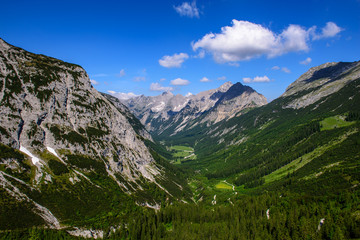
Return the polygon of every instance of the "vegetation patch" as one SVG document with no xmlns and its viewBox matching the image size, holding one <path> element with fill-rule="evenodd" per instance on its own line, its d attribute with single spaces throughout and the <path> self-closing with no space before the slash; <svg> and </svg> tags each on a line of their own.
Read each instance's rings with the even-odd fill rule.
<svg viewBox="0 0 360 240">
<path fill-rule="evenodd" d="M 173 146 L 169 147 L 170 152 L 172 155 L 173 160 L 172 163 L 177 164 L 181 164 L 181 163 L 197 159 L 193 148 L 188 146 L 176 145 L 177 146 Z"/>
<path fill-rule="evenodd" d="M 21 228 L 28 228 L 34 226 L 40 226 L 44 224 L 43 219 L 32 211 L 30 210 L 34 207 L 33 204 L 26 201 L 20 201 L 15 198 L 8 193 L 4 188 L 0 188 L 0 230 L 11 230 Z M 1 239 L 7 239 L 6 237 Z"/>
<path fill-rule="evenodd" d="M 313 151 L 303 155 L 286 165 L 278 169 L 270 174 L 265 176 L 264 178 L 266 183 L 272 182 L 282 178 L 296 171 L 301 168 L 314 159 L 320 156 L 334 146 L 339 144 L 345 140 L 348 136 L 357 132 L 357 128 L 353 130 L 348 132 L 336 139 L 324 145 L 317 148 Z"/>
<path fill-rule="evenodd" d="M 346 117 L 345 116 L 337 115 L 338 116 L 334 116 L 326 118 L 320 122 L 321 126 L 321 131 L 334 129 L 335 128 L 339 128 L 349 126 L 355 123 L 356 122 L 352 122 L 346 121 Z"/>
<path fill-rule="evenodd" d="M 67 166 L 60 162 L 56 160 L 50 160 L 48 163 L 49 167 L 54 174 L 57 175 L 66 174 L 64 173 L 69 173 L 69 171 L 67 167 Z"/>
<path fill-rule="evenodd" d="M 107 134 L 108 134 L 108 132 L 101 130 L 101 129 L 88 126 L 86 129 L 86 132 L 89 138 L 95 137 L 96 138 L 102 137 L 103 136 Z"/>
<path fill-rule="evenodd" d="M 232 185 L 229 184 L 223 181 L 220 182 L 214 186 L 218 189 L 222 189 L 231 190 L 233 189 Z"/>
<path fill-rule="evenodd" d="M 79 168 L 90 170 L 96 170 L 97 173 L 102 174 L 107 174 L 104 163 L 100 160 L 98 161 L 85 155 L 67 155 L 67 158 L 69 162 Z"/>
</svg>

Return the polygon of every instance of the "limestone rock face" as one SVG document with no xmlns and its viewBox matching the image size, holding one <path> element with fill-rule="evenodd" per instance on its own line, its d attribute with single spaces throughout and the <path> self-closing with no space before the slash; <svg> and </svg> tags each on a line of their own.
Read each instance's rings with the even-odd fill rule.
<svg viewBox="0 0 360 240">
<path fill-rule="evenodd" d="M 103 165 L 107 172 L 112 176 L 121 176 L 122 180 L 135 182 L 140 176 L 151 181 L 155 181 L 155 176 L 161 174 L 153 158 L 143 141 L 144 138 L 151 140 L 149 133 L 139 124 L 135 127 L 129 122 L 136 120 L 132 114 L 121 103 L 115 104 L 92 87 L 88 76 L 84 69 L 77 65 L 68 63 L 46 56 L 34 54 L 8 44 L 0 38 L 0 139 L 1 143 L 17 149 L 21 146 L 40 159 L 37 165 L 47 165 L 38 155 L 48 149 L 53 149 L 62 161 L 69 165 L 69 155 L 86 156 Z"/>
<path fill-rule="evenodd" d="M 338 62 L 326 63 L 310 69 L 288 87 L 285 92 L 281 97 L 290 97 L 294 99 L 283 107 L 285 108 L 292 108 L 297 109 L 309 106 L 323 98 L 336 92 L 350 82 L 360 78 L 360 61 L 356 62 Z"/>
<path fill-rule="evenodd" d="M 176 96 L 169 92 L 163 94 L 158 96 L 152 97 L 139 96 L 122 102 L 135 114 L 146 127 L 150 131 L 156 134 L 160 134 L 169 129 L 173 129 L 170 134 L 174 135 L 184 130 L 195 126 L 201 123 L 205 123 L 211 125 L 220 121 L 240 115 L 243 110 L 264 105 L 268 102 L 265 97 L 248 86 L 244 86 L 240 83 L 233 84 L 230 82 L 226 82 L 218 88 L 202 92 L 195 95 L 191 95 L 183 96 L 179 94 Z"/>
</svg>

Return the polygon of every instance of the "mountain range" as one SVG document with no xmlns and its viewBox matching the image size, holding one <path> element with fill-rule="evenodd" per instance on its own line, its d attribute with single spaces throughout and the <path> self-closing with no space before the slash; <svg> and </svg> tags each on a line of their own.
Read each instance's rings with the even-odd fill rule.
<svg viewBox="0 0 360 240">
<path fill-rule="evenodd" d="M 252 108 L 264 105 L 268 102 L 265 97 L 254 90 L 250 87 L 244 86 L 240 83 L 233 84 L 230 82 L 226 82 L 218 88 L 202 92 L 194 95 L 183 96 L 179 94 L 174 96 L 171 92 L 165 92 L 160 95 L 152 97 L 147 97 L 143 95 L 123 101 L 123 102 L 152 134 L 160 135 L 165 131 L 169 129 L 172 135 L 184 130 L 195 126 L 199 123 L 206 123 L 210 125 L 226 119 L 241 115 L 245 111 Z"/>
<path fill-rule="evenodd" d="M 0 236 L 6 239 L 29 238 L 71 239 L 79 237 L 123 239 L 267 239 L 355 239 L 360 237 L 360 190 L 360 62 L 327 63 L 310 69 L 290 85 L 280 97 L 268 103 L 263 95 L 240 83 L 225 83 L 218 88 L 193 95 L 181 96 L 167 92 L 155 97 L 139 96 L 125 101 L 98 91 L 93 87 L 85 70 L 80 66 L 42 55 L 34 54 L 0 40 L 0 229 Z"/>
</svg>

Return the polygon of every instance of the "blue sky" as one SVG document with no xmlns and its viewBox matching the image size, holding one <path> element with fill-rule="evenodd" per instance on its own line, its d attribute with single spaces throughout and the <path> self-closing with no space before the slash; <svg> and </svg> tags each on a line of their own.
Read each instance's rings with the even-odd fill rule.
<svg viewBox="0 0 360 240">
<path fill-rule="evenodd" d="M 3 1 L 0 19 L 0 37 L 9 43 L 23 48 L 31 52 L 43 54 L 81 65 L 88 73 L 96 89 L 103 92 L 110 92 L 119 96 L 128 96 L 129 92 L 138 95 L 157 95 L 166 90 L 170 90 L 175 94 L 196 93 L 217 87 L 227 81 L 238 82 L 248 85 L 272 100 L 281 95 L 288 85 L 311 67 L 327 62 L 360 60 L 360 0 L 328 1 L 323 0 L 301 1 L 220 0 L 174 1 L 80 1 L 18 1 Z"/>
</svg>

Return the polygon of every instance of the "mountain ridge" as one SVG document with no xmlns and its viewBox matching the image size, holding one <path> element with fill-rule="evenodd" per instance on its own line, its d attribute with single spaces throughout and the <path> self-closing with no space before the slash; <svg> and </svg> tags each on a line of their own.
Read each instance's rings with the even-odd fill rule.
<svg viewBox="0 0 360 240">
<path fill-rule="evenodd" d="M 212 124 L 234 116 L 241 113 L 242 110 L 263 105 L 267 103 L 266 98 L 262 95 L 258 93 L 250 87 L 244 86 L 240 83 L 233 84 L 230 82 L 226 82 L 216 89 L 212 89 L 198 93 L 198 94 L 185 97 L 181 95 L 174 95 L 171 93 L 166 93 L 153 97 L 148 97 L 142 96 L 122 101 L 140 120 L 144 124 L 148 130 L 157 135 L 163 134 L 166 130 L 177 126 L 172 134 L 175 134 L 183 129 L 196 125 L 195 119 L 200 117 L 202 123 Z"/>
<path fill-rule="evenodd" d="M 165 196 L 171 199 L 181 199 L 185 192 L 180 177 L 174 178 L 176 171 L 170 172 L 161 164 L 162 160 L 156 156 L 148 143 L 153 141 L 151 136 L 125 106 L 112 97 L 101 93 L 94 89 L 85 70 L 79 66 L 42 55 L 34 54 L 13 46 L 0 39 L 0 137 L 1 161 L 0 182 L 4 199 L 10 198 L 29 207 L 24 214 L 38 218 L 36 224 L 44 224 L 54 228 L 60 228 L 64 224 L 74 224 L 69 222 L 101 216 L 115 209 L 120 212 L 125 211 L 119 206 L 108 207 L 106 199 L 111 196 L 116 200 L 155 208 L 159 208 L 159 198 Z M 76 216 L 71 215 L 73 206 L 80 213 Z M 98 196 L 100 189 L 106 194 L 102 197 Z M 8 217 L 10 222 L 18 216 Z M 72 199 L 71 207 L 66 199 Z M 156 192 L 157 196 L 145 192 Z M 88 202 L 88 205 L 81 205 L 81 202 Z M 91 199 L 92 194 L 96 195 L 96 199 Z M 92 208 L 97 204 L 100 208 Z"/>
</svg>

